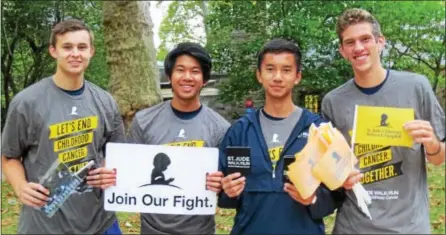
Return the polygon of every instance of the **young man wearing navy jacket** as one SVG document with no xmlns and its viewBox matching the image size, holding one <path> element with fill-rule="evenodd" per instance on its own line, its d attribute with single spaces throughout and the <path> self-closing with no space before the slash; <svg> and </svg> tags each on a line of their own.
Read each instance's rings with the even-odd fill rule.
<svg viewBox="0 0 446 235">
<path fill-rule="evenodd" d="M 324 234 L 324 227 L 323 218 L 333 212 L 335 208 L 335 201 L 331 193 L 327 188 L 320 186 L 312 197 L 305 200 L 301 197 L 294 186 L 283 181 L 282 176 L 284 165 L 284 156 L 293 156 L 301 150 L 307 142 L 308 130 L 312 122 L 317 126 L 323 121 L 321 117 L 295 105 L 292 100 L 292 89 L 301 81 L 301 52 L 297 45 L 289 41 L 281 39 L 273 39 L 265 44 L 258 55 L 258 61 L 256 75 L 265 90 L 265 106 L 256 111 L 242 117 L 233 124 L 226 134 L 220 146 L 220 158 L 219 167 L 225 176 L 222 181 L 223 192 L 219 196 L 219 206 L 223 208 L 233 208 L 237 210 L 231 234 Z M 225 149 L 229 146 L 246 146 L 251 148 L 251 172 L 246 176 L 241 177 L 240 173 L 227 174 L 226 154 Z"/>
</svg>

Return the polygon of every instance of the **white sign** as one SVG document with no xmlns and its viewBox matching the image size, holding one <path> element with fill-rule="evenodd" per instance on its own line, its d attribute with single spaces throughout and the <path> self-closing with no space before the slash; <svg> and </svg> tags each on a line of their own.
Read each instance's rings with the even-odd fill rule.
<svg viewBox="0 0 446 235">
<path fill-rule="evenodd" d="M 112 186 L 105 190 L 104 197 L 105 210 L 114 211 L 169 214 L 207 215 L 215 214 L 216 206 L 216 193 L 206 189 L 206 173 L 216 172 L 218 168 L 218 148 L 203 148 L 134 144 L 108 143 L 106 147 L 106 168 L 116 168 L 117 174 L 116 186 Z"/>
</svg>

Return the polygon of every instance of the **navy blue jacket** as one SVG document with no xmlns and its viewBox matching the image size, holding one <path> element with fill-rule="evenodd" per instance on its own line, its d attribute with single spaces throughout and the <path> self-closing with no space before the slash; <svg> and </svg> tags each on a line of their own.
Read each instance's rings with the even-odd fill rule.
<svg viewBox="0 0 446 235">
<path fill-rule="evenodd" d="M 228 130 L 220 146 L 219 159 L 219 170 L 226 174 L 226 160 L 225 147 L 230 146 L 251 146 L 251 174 L 247 176 L 245 187 L 241 195 L 236 198 L 230 198 L 223 192 L 219 194 L 218 205 L 222 208 L 236 208 L 236 214 L 231 234 L 325 234 L 323 218 L 332 213 L 336 207 L 336 202 L 329 190 L 322 185 L 316 191 L 317 200 L 315 204 L 306 206 L 295 201 L 283 190 L 284 184 L 282 177 L 283 167 L 283 156 L 296 154 L 307 144 L 307 136 L 301 133 L 307 132 L 312 122 L 317 126 L 324 120 L 319 116 L 303 108 L 302 116 L 295 126 L 283 148 L 281 155 L 276 167 L 275 177 L 273 177 L 272 163 L 269 157 L 267 146 L 262 133 L 259 120 L 259 110 L 248 114 L 236 121 Z"/>
</svg>

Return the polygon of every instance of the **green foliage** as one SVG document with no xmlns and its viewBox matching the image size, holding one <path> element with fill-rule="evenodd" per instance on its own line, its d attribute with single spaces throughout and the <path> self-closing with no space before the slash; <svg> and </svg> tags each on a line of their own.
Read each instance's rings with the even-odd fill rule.
<svg viewBox="0 0 446 235">
<path fill-rule="evenodd" d="M 336 18 L 347 8 L 358 7 L 371 11 L 382 24 L 382 31 L 388 40 L 387 45 L 388 53 L 384 55 L 383 61 L 384 67 L 401 70 L 407 70 L 426 75 L 433 84 L 434 88 L 444 80 L 444 69 L 445 53 L 444 42 L 445 38 L 444 25 L 445 8 L 443 2 L 415 2 L 343 1 L 330 2 L 304 1 L 280 1 L 246 1 L 242 2 L 216 1 L 209 2 L 209 12 L 206 23 L 208 28 L 207 41 L 207 47 L 213 55 L 217 70 L 227 72 L 231 80 L 221 85 L 220 100 L 226 103 L 234 104 L 250 96 L 250 92 L 257 92 L 259 88 L 255 79 L 256 53 L 265 42 L 273 38 L 278 37 L 290 39 L 298 43 L 301 48 L 303 56 L 303 79 L 301 83 L 296 89 L 296 103 L 302 104 L 301 95 L 308 94 L 324 94 L 341 84 L 353 76 L 350 66 L 338 53 L 338 40 L 335 31 Z"/>
<path fill-rule="evenodd" d="M 199 1 L 173 1 L 169 4 L 167 12 L 160 25 L 159 32 L 160 44 L 157 55 L 157 60 L 163 61 L 170 47 L 180 42 L 191 41 L 205 45 L 206 38 L 196 33 L 201 27 L 199 20 L 206 18 L 206 1 Z"/>
<path fill-rule="evenodd" d="M 161 42 L 156 58 L 162 61 L 172 45 L 186 40 L 199 42 L 209 50 L 214 60 L 214 72 L 227 73 L 230 79 L 221 85 L 220 100 L 230 104 L 240 104 L 247 97 L 262 96 L 262 90 L 255 78 L 256 55 L 261 46 L 268 40 L 278 36 L 293 40 L 299 44 L 303 53 L 303 78 L 301 83 L 295 90 L 296 103 L 301 104 L 301 96 L 305 94 L 324 94 L 353 76 L 350 66 L 338 53 L 338 40 L 335 31 L 336 17 L 348 8 L 359 7 L 371 11 L 381 23 L 382 31 L 387 41 L 386 51 L 383 55 L 383 65 L 388 68 L 411 71 L 426 75 L 430 80 L 434 88 L 444 88 L 445 80 L 445 17 L 445 3 L 440 1 L 409 2 L 405 1 L 388 2 L 374 1 L 329 1 L 324 3 L 316 1 L 199 1 L 174 1 L 169 4 L 168 11 L 161 24 L 159 34 Z M 94 31 L 96 53 L 86 73 L 86 78 L 106 89 L 110 77 L 106 63 L 102 24 L 102 2 L 85 1 L 2 1 L 2 74 L 2 111 L 6 110 L 11 99 L 19 91 L 44 77 L 53 74 L 55 63 L 47 52 L 50 29 L 53 24 L 68 16 L 83 19 Z M 197 34 L 199 19 L 203 19 L 206 35 Z M 154 4 L 165 4 L 160 2 Z"/>
<path fill-rule="evenodd" d="M 439 83 L 442 79 L 444 82 L 444 71 L 442 75 L 441 73 L 445 68 L 445 44 L 446 40 L 445 25 L 445 11 L 444 2 L 435 1 L 425 2 L 416 2 L 397 1 L 384 4 L 372 4 L 369 2 L 366 6 L 375 14 L 379 21 L 383 22 L 381 25 L 383 33 L 387 39 L 387 48 L 389 51 L 389 55 L 384 57 L 384 63 L 390 64 L 394 69 L 407 70 L 426 75 L 432 83 L 434 90 L 440 85 L 444 87 L 444 83 Z"/>
<path fill-rule="evenodd" d="M 93 31 L 94 37 L 95 54 L 86 72 L 85 77 L 90 81 L 104 89 L 108 89 L 109 80 L 110 76 L 108 66 L 106 62 L 106 48 L 104 44 L 104 34 L 102 24 L 102 2 L 98 1 L 88 1 L 92 5 L 89 7 L 87 7 L 82 10 L 82 5 L 78 6 L 78 10 L 83 13 L 80 17 L 82 19 L 89 25 Z"/>
</svg>

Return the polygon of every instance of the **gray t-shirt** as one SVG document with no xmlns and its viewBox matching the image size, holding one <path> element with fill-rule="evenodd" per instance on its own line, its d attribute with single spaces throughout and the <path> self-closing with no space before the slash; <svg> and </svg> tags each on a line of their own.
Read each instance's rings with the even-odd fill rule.
<svg viewBox="0 0 446 235">
<path fill-rule="evenodd" d="M 224 118 L 210 108 L 203 106 L 200 112 L 193 118 L 186 120 L 181 119 L 176 116 L 172 109 L 170 101 L 166 101 L 151 107 L 140 111 L 136 114 L 129 131 L 129 142 L 134 143 L 156 145 L 191 146 L 192 147 L 218 147 L 230 124 Z M 155 214 L 141 214 L 141 234 L 213 234 L 215 231 L 215 221 L 213 215 L 177 215 Z"/>
<path fill-rule="evenodd" d="M 354 151 L 359 161 L 358 165 L 364 176 L 362 183 L 372 198 L 372 203 L 369 207 L 373 220 L 370 220 L 357 209 L 355 196 L 352 191 L 347 191 L 348 198 L 338 210 L 333 233 L 339 234 L 354 233 L 388 233 L 411 233 L 426 234 L 430 233 L 429 202 L 427 186 L 426 165 L 424 150 L 420 144 L 415 144 L 413 148 L 361 144 L 359 139 L 354 147 Z M 325 118 L 331 121 L 343 134 L 350 143 L 351 138 L 349 133 L 352 129 L 354 118 L 355 105 L 379 106 L 407 108 L 413 108 L 415 112 L 415 119 L 420 119 L 430 121 L 439 139 L 443 139 L 445 135 L 445 115 L 434 94 L 427 78 L 413 73 L 390 70 L 387 80 L 377 92 L 371 95 L 363 94 L 351 80 L 327 94 L 322 101 L 322 113 Z"/>
<path fill-rule="evenodd" d="M 70 96 L 56 86 L 51 77 L 42 80 L 25 89 L 14 97 L 10 104 L 2 138 L 2 155 L 11 158 L 22 158 L 26 177 L 29 182 L 38 182 L 53 163 L 58 159 L 67 165 L 71 171 L 76 171 L 90 160 L 94 160 L 97 168 L 104 161 L 104 149 L 106 142 L 125 142 L 124 129 L 121 116 L 118 111 L 117 105 L 110 94 L 86 80 L 83 94 L 76 96 Z M 23 234 L 34 233 L 46 234 L 81 233 L 102 233 L 111 226 L 116 219 L 115 213 L 104 211 L 103 207 L 102 190 L 94 188 L 83 183 L 67 200 L 51 219 L 47 217 L 41 212 L 28 206 L 22 206 L 17 233 Z"/>
<path fill-rule="evenodd" d="M 261 129 L 267 145 L 268 149 L 269 156 L 271 160 L 273 169 L 273 178 L 277 177 L 276 176 L 275 168 L 285 144 L 291 133 L 296 124 L 300 118 L 302 114 L 302 109 L 296 106 L 295 110 L 287 117 L 283 119 L 279 120 L 273 120 L 265 116 L 262 109 L 259 115 Z"/>
</svg>

